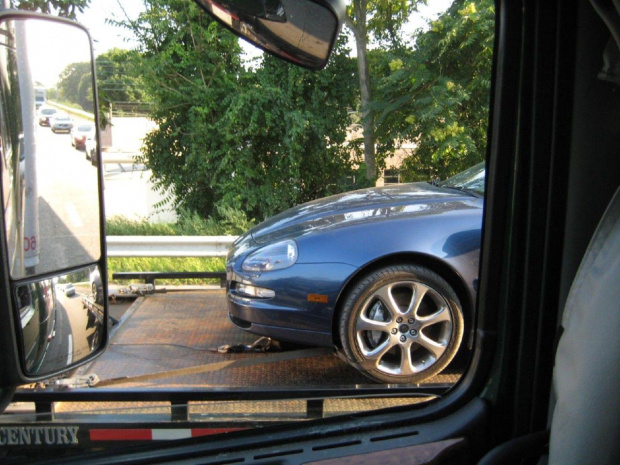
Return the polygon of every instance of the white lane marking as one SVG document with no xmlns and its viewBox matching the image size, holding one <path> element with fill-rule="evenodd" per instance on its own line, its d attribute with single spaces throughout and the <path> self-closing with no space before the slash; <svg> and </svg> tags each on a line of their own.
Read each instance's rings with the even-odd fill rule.
<svg viewBox="0 0 620 465">
<path fill-rule="evenodd" d="M 68 348 L 67 365 L 68 365 L 72 364 L 73 358 L 73 343 L 72 334 L 69 334 L 68 337 Z"/>
<path fill-rule="evenodd" d="M 68 201 L 65 205 L 65 211 L 67 212 L 67 216 L 72 225 L 79 228 L 83 227 L 83 223 L 79 214 L 74 204 Z"/>
</svg>

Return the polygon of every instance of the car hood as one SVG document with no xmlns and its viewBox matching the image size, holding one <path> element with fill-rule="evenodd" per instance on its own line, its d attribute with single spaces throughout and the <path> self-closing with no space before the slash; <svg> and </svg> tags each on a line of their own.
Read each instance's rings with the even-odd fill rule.
<svg viewBox="0 0 620 465">
<path fill-rule="evenodd" d="M 453 189 L 439 187 L 423 182 L 393 185 L 383 187 L 363 189 L 316 200 L 294 207 L 267 220 L 252 229 L 244 237 L 250 235 L 258 245 L 277 240 L 294 237 L 314 231 L 337 228 L 360 223 L 366 223 L 385 220 L 389 218 L 438 214 L 461 209 L 478 209 L 482 207 L 482 199 L 471 194 Z"/>
</svg>

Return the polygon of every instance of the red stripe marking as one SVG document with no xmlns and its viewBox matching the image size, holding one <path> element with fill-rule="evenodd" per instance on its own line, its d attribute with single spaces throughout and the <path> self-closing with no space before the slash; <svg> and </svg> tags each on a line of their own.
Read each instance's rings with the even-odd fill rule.
<svg viewBox="0 0 620 465">
<path fill-rule="evenodd" d="M 226 433 L 231 432 L 247 429 L 245 428 L 197 428 L 199 429 L 192 429 L 192 437 L 197 437 L 211 435 Z"/>
<path fill-rule="evenodd" d="M 94 429 L 90 431 L 90 441 L 119 441 L 142 440 L 152 440 L 152 436 L 151 429 Z"/>
</svg>

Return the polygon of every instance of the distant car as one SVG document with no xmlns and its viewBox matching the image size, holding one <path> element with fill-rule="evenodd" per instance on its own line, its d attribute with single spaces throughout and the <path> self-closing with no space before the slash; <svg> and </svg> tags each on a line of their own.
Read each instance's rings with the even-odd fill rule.
<svg viewBox="0 0 620 465">
<path fill-rule="evenodd" d="M 85 156 L 87 160 L 90 160 L 93 166 L 97 166 L 98 158 L 97 144 L 96 137 L 96 132 L 94 131 L 87 136 L 85 143 Z"/>
<path fill-rule="evenodd" d="M 73 284 L 69 283 L 70 284 L 66 284 L 63 288 L 63 291 L 66 296 L 73 296 L 77 293 Z"/>
<path fill-rule="evenodd" d="M 68 115 L 63 113 L 58 113 L 51 117 L 50 125 L 52 132 L 57 133 L 55 132 L 63 131 L 70 132 L 73 127 L 73 122 L 72 118 Z"/>
<path fill-rule="evenodd" d="M 85 150 L 87 137 L 91 136 L 94 137 L 95 130 L 93 124 L 88 123 L 86 124 L 81 124 L 74 126 L 71 130 L 71 145 L 79 150 Z"/>
<path fill-rule="evenodd" d="M 40 127 L 41 126 L 50 126 L 51 120 L 51 119 L 54 115 L 58 113 L 58 110 L 54 108 L 46 107 L 42 107 L 44 108 L 41 108 L 38 114 L 38 119 Z"/>
<path fill-rule="evenodd" d="M 471 330 L 477 287 L 484 192 L 485 170 L 483 162 L 437 185 L 421 182 L 353 191 L 299 205 L 267 220 L 235 240 L 227 259 L 227 299 L 230 319 L 240 329 L 286 341 L 337 348 L 349 364 L 376 381 L 393 384 L 420 382 L 439 373 L 453 360 L 459 350 L 466 330 Z"/>
</svg>

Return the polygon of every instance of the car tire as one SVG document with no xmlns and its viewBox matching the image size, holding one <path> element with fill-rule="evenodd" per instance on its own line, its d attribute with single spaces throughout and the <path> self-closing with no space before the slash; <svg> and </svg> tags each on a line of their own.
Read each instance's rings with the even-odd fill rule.
<svg viewBox="0 0 620 465">
<path fill-rule="evenodd" d="M 351 289 L 345 300 L 339 323 L 339 335 L 345 357 L 350 364 L 368 377 L 381 383 L 398 384 L 419 383 L 436 375 L 446 368 L 456 355 L 463 339 L 464 323 L 462 308 L 457 295 L 448 283 L 436 273 L 424 267 L 412 265 L 394 265 L 377 270 L 365 276 Z"/>
</svg>

